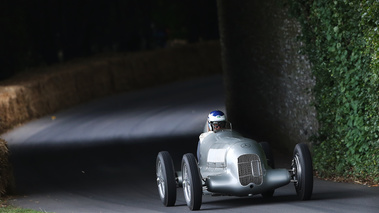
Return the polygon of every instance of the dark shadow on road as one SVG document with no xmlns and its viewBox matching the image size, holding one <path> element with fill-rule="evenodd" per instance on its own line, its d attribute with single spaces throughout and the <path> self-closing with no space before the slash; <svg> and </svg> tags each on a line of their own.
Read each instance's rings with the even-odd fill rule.
<svg viewBox="0 0 379 213">
<path fill-rule="evenodd" d="M 14 168 L 14 173 L 16 181 L 16 188 L 18 193 L 29 193 L 39 191 L 43 191 L 56 190 L 57 186 L 64 188 L 71 187 L 81 187 L 92 183 L 92 187 L 116 184 L 123 182 L 130 183 L 141 183 L 141 179 L 154 182 L 155 180 L 155 163 L 156 157 L 159 151 L 165 150 L 170 152 L 178 170 L 181 162 L 182 155 L 189 152 L 195 153 L 198 139 L 198 135 L 189 135 L 181 137 L 151 138 L 128 141 L 123 140 L 97 141 L 93 143 L 70 142 L 71 146 L 54 146 L 45 144 L 37 146 L 15 146 L 11 147 L 11 161 Z"/>
</svg>

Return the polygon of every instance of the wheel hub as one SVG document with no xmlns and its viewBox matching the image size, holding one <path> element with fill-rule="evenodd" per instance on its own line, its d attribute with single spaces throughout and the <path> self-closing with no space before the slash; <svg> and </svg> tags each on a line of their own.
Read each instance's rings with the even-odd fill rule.
<svg viewBox="0 0 379 213">
<path fill-rule="evenodd" d="M 296 188 L 299 189 L 300 189 L 301 185 L 301 178 L 302 170 L 300 164 L 299 156 L 296 154 L 293 159 L 292 162 L 292 166 L 291 164 L 292 170 L 291 169 L 292 174 L 292 178 L 293 178 L 292 182 L 294 182 Z"/>
<path fill-rule="evenodd" d="M 190 186 L 191 188 L 191 183 L 189 177 L 187 165 L 184 165 L 183 176 L 183 186 L 185 198 L 187 203 L 190 202 L 191 196 L 191 191 Z"/>
<path fill-rule="evenodd" d="M 158 167 L 157 172 L 157 183 L 159 191 L 160 196 L 163 198 L 165 195 L 165 185 L 164 178 L 162 174 L 163 173 L 162 169 L 162 165 L 160 161 L 159 160 L 157 167 Z"/>
</svg>

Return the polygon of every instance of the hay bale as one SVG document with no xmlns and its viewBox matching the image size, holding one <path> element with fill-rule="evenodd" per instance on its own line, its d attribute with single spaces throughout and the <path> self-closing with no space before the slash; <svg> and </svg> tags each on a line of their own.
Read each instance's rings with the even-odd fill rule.
<svg viewBox="0 0 379 213">
<path fill-rule="evenodd" d="M 9 154 L 6 141 L 0 138 L 0 197 L 8 192 L 11 186 L 11 181 L 13 180 L 11 166 L 10 166 L 8 158 L 9 158 Z"/>
<path fill-rule="evenodd" d="M 57 111 L 96 98 L 120 92 L 124 92 L 148 87 L 152 87 L 170 82 L 214 74 L 221 73 L 221 49 L 218 41 L 206 42 L 156 50 L 107 56 L 98 56 L 48 67 L 38 68 L 27 73 L 23 73 L 7 81 L 0 84 L 0 134 L 19 124 Z"/>
</svg>

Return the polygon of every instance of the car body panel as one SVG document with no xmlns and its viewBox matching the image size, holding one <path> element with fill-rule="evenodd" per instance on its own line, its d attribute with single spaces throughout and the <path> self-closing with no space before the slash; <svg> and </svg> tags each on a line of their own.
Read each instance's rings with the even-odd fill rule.
<svg viewBox="0 0 379 213">
<path fill-rule="evenodd" d="M 259 194 L 285 185 L 291 182 L 291 177 L 287 169 L 272 169 L 267 163 L 265 154 L 260 144 L 253 140 L 242 136 L 238 133 L 230 129 L 225 129 L 217 132 L 208 134 L 204 139 L 200 141 L 199 148 L 199 155 L 198 164 L 201 176 L 208 192 L 220 194 L 242 196 L 246 195 Z"/>
</svg>

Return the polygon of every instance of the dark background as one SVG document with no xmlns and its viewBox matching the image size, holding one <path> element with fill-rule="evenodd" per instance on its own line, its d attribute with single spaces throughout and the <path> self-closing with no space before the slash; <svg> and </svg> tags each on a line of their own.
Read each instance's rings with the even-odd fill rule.
<svg viewBox="0 0 379 213">
<path fill-rule="evenodd" d="M 295 144 L 301 142 L 309 142 L 309 137 L 313 135 L 318 126 L 310 94 L 314 82 L 305 56 L 299 54 L 301 44 L 296 39 L 299 34 L 299 25 L 287 13 L 286 3 L 273 0 L 247 0 L 243 1 L 223 0 L 180 0 L 144 0 L 140 1 L 134 0 L 93 1 L 87 0 L 71 1 L 58 0 L 54 1 L 40 0 L 28 1 L 24 0 L 12 1 L 0 1 L 1 26 L 5 33 L 1 34 L 0 62 L 2 67 L 1 78 L 6 78 L 20 71 L 33 71 L 32 67 L 44 66 L 99 54 L 132 52 L 144 50 L 154 50 L 168 46 L 178 39 L 182 42 L 193 43 L 198 41 L 219 39 L 223 82 L 219 90 L 225 89 L 226 97 L 225 103 L 228 118 L 233 124 L 233 128 L 247 136 L 262 141 L 268 141 L 291 153 Z M 214 66 L 205 53 L 202 57 L 207 65 Z M 176 65 L 169 59 L 161 59 L 161 64 Z M 137 71 L 145 77 L 152 78 L 152 74 L 145 74 L 142 69 Z M 81 85 L 81 91 L 95 87 Z M 89 76 L 91 80 L 95 70 L 92 69 Z"/>
<path fill-rule="evenodd" d="M 95 54 L 147 50 L 166 47 L 169 41 L 177 39 L 190 43 L 202 40 L 212 40 L 219 39 L 216 0 L 203 1 L 199 0 L 114 0 L 110 1 L 106 0 L 32 0 L 0 0 L 0 62 L 1 68 L 0 79 L 8 78 L 14 74 L 32 67 L 43 66 L 65 61 L 80 57 L 87 57 Z"/>
</svg>

